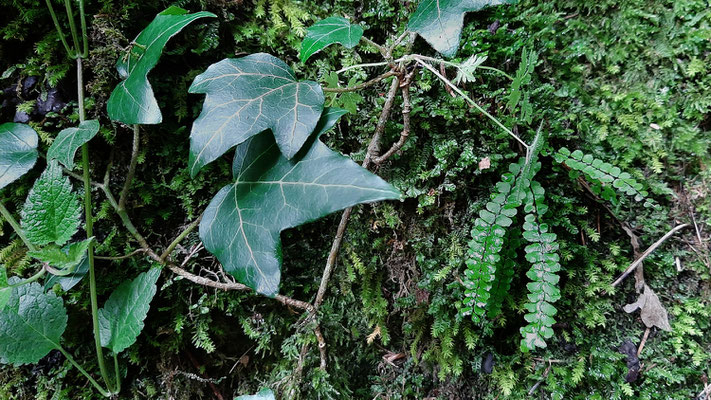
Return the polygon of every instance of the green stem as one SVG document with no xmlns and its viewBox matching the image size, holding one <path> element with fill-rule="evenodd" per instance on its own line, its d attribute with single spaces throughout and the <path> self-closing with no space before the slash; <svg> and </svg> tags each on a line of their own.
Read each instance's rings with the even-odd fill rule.
<svg viewBox="0 0 711 400">
<path fill-rule="evenodd" d="M 50 0 L 46 0 L 46 4 L 49 10 L 56 29 L 60 37 L 62 43 L 67 53 L 70 58 L 75 58 L 76 54 L 71 50 L 68 43 L 67 43 L 65 35 L 62 28 L 59 23 L 57 17 Z"/>
<path fill-rule="evenodd" d="M 42 268 L 42 269 L 29 278 L 26 279 L 21 282 L 11 285 L 8 286 L 10 287 L 19 287 L 23 285 L 31 283 L 38 280 L 40 278 L 45 274 L 45 268 Z"/>
<path fill-rule="evenodd" d="M 87 255 L 89 263 L 89 281 L 91 305 L 93 329 L 97 359 L 102 377 L 108 388 L 110 388 L 107 369 L 105 364 L 100 337 L 98 315 L 98 306 L 95 271 L 94 248 L 93 241 L 88 244 Z M 87 238 L 93 237 L 93 224 L 89 156 L 88 142 L 82 145 L 82 161 L 84 192 L 84 203 L 86 224 L 85 227 Z M 80 124 L 85 118 L 83 81 L 82 62 L 82 57 L 77 57 L 77 71 L 79 111 Z"/>
<path fill-rule="evenodd" d="M 110 397 L 111 395 L 110 391 L 101 386 L 98 382 L 91 377 L 74 359 L 61 345 L 57 345 L 57 349 L 66 357 L 68 361 L 82 373 L 90 382 L 102 395 L 106 397 Z"/>
<path fill-rule="evenodd" d="M 82 30 L 83 50 L 81 55 L 82 59 L 88 57 L 88 40 L 86 20 L 84 8 L 84 0 L 79 0 L 79 8 L 81 28 Z"/>
<path fill-rule="evenodd" d="M 74 54 L 78 57 L 80 56 L 79 51 L 80 47 L 77 30 L 73 16 L 73 13 L 71 5 L 71 0 L 65 0 L 65 6 L 67 15 L 74 44 L 75 51 Z"/>
<path fill-rule="evenodd" d="M 36 249 L 32 243 L 28 239 L 24 233 L 22 229 L 18 223 L 4 205 L 0 201 L 0 213 L 3 217 L 11 226 L 16 233 L 24 243 L 30 251 L 35 251 Z"/>
<path fill-rule="evenodd" d="M 116 353 L 114 353 L 113 356 L 114 361 L 115 377 L 115 382 L 116 384 L 114 393 L 119 393 L 121 389 L 121 380 L 119 367 L 118 358 Z"/>
</svg>

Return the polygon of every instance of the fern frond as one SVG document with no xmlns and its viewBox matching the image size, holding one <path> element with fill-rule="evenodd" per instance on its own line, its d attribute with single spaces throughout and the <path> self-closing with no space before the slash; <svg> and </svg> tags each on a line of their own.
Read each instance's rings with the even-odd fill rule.
<svg viewBox="0 0 711 400">
<path fill-rule="evenodd" d="M 639 202 L 646 199 L 645 206 L 652 206 L 651 200 L 647 199 L 648 195 L 647 191 L 643 190 L 643 185 L 636 180 L 628 172 L 622 172 L 620 168 L 577 150 L 571 153 L 567 148 L 563 147 L 553 154 L 554 159 L 558 162 L 565 165 L 574 170 L 579 171 L 586 175 L 591 181 L 598 182 L 607 189 L 610 185 L 619 192 L 632 197 Z M 601 196 L 607 200 L 611 200 L 610 195 L 606 195 L 604 189 Z"/>
<path fill-rule="evenodd" d="M 517 250 L 521 242 L 521 232 L 519 228 L 510 230 L 505 239 L 507 245 L 502 251 L 501 256 L 501 260 L 496 270 L 496 276 L 490 292 L 491 296 L 487 309 L 487 314 L 489 319 L 493 319 L 500 314 L 504 300 L 509 290 L 514 274 L 514 269 L 516 264 Z"/>
<path fill-rule="evenodd" d="M 469 249 L 464 280 L 465 292 L 464 307 L 460 310 L 463 315 L 471 314 L 474 322 L 479 323 L 484 315 L 489 298 L 496 271 L 496 265 L 500 260 L 499 254 L 504 242 L 505 228 L 512 224 L 512 219 L 516 214 L 516 210 L 521 204 L 520 196 L 517 195 L 516 180 L 524 169 L 525 160 L 509 165 L 509 172 L 503 175 L 501 181 L 495 185 L 498 193 L 492 196 L 492 201 L 489 201 L 476 219 L 471 233 L 472 239 L 469 243 Z"/>
<path fill-rule="evenodd" d="M 557 235 L 549 231 L 548 225 L 542 222 L 542 218 L 547 210 L 544 195 L 545 191 L 539 183 L 532 180 L 526 195 L 524 210 L 526 214 L 523 226 L 524 231 L 523 235 L 524 239 L 531 243 L 525 248 L 526 258 L 532 265 L 526 276 L 532 281 L 527 286 L 529 293 L 525 307 L 528 313 L 524 317 L 529 324 L 520 330 L 523 337 L 521 344 L 522 351 L 526 352 L 537 347 L 546 347 L 545 339 L 549 339 L 553 334 L 552 326 L 555 322 L 554 315 L 558 312 L 552 304 L 560 298 L 560 292 L 558 288 L 559 276 L 555 274 L 561 269 L 558 251 Z"/>
</svg>

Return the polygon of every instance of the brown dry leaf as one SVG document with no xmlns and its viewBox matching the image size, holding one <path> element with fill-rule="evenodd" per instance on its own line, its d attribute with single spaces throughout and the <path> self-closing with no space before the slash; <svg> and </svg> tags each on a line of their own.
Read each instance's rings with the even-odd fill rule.
<svg viewBox="0 0 711 400">
<path fill-rule="evenodd" d="M 376 338 L 381 336 L 381 329 L 379 325 L 376 325 L 376 326 L 372 333 L 367 336 L 367 344 L 372 344 Z"/>
<path fill-rule="evenodd" d="M 655 326 L 666 331 L 671 331 L 671 327 L 668 321 L 668 315 L 666 310 L 662 305 L 657 295 L 649 286 L 645 284 L 643 293 L 641 293 L 637 301 L 627 305 L 623 308 L 626 313 L 631 313 L 641 308 L 641 318 L 644 324 L 649 328 Z"/>
<path fill-rule="evenodd" d="M 486 157 L 479 161 L 478 165 L 480 170 L 484 170 L 489 169 L 491 165 L 491 161 L 489 157 Z"/>
</svg>

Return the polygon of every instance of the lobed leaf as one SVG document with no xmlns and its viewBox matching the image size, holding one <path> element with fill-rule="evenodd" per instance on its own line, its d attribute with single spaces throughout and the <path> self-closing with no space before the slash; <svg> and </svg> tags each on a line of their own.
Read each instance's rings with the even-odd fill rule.
<svg viewBox="0 0 711 400">
<path fill-rule="evenodd" d="M 100 337 L 102 346 L 107 348 L 118 354 L 133 344 L 137 339 L 144 326 L 144 321 L 150 308 L 150 304 L 157 290 L 156 283 L 160 275 L 160 269 L 154 268 L 142 273 L 132 281 L 125 281 L 114 291 L 99 312 Z"/>
<path fill-rule="evenodd" d="M 157 15 L 153 21 L 140 33 L 132 43 L 127 53 L 118 62 L 116 67 L 123 81 L 114 89 L 107 104 L 107 109 L 110 119 L 129 124 L 157 124 L 162 122 L 162 116 L 156 99 L 147 76 L 150 71 L 157 63 L 168 40 L 179 32 L 186 26 L 198 19 L 208 17 L 217 17 L 211 12 L 202 12 L 187 14 L 186 10 L 178 7 L 172 6 Z"/>
<path fill-rule="evenodd" d="M 318 136 L 332 127 L 340 116 L 344 114 L 344 110 L 326 109 L 303 153 L 289 161 L 279 150 L 273 136 L 268 132 L 261 133 L 237 147 L 233 165 L 235 183 L 222 188 L 207 207 L 200 225 L 200 236 L 206 248 L 217 257 L 227 272 L 259 293 L 272 297 L 277 294 L 280 281 L 281 254 L 280 231 L 315 220 L 333 212 L 361 203 L 400 198 L 399 191 L 375 175 L 362 168 L 349 159 L 331 150 L 318 140 Z"/>
<path fill-rule="evenodd" d="M 350 21 L 342 17 L 329 17 L 317 22 L 306 30 L 306 34 L 302 43 L 300 54 L 301 61 L 304 62 L 312 55 L 332 44 L 338 43 L 349 49 L 355 47 L 360 40 L 363 34 L 363 29 L 358 25 L 349 23 Z"/>
<path fill-rule="evenodd" d="M 51 293 L 44 293 L 40 285 L 34 282 L 13 288 L 7 304 L 0 311 L 0 363 L 11 364 L 16 366 L 37 362 L 52 350 L 58 348 L 60 339 L 66 328 L 68 318 L 61 298 Z"/>
<path fill-rule="evenodd" d="M 19 178 L 31 169 L 34 165 L 38 156 L 37 148 L 38 142 L 38 134 L 29 126 L 24 124 L 14 123 L 5 123 L 0 126 L 0 190 Z"/>
<path fill-rule="evenodd" d="M 68 169 L 73 169 L 75 153 L 81 146 L 89 141 L 98 133 L 100 126 L 98 120 L 89 120 L 81 122 L 79 126 L 74 128 L 67 128 L 59 132 L 59 133 L 47 152 L 47 159 L 50 160 L 56 159 Z"/>
<path fill-rule="evenodd" d="M 57 161 L 53 159 L 45 170 L 35 182 L 21 211 L 21 225 L 31 243 L 38 245 L 44 245 L 50 243 L 54 243 L 61 246 L 67 242 L 77 232 L 80 221 L 81 209 L 77 195 L 73 192 L 69 179 L 62 174 L 62 170 Z"/>
<path fill-rule="evenodd" d="M 325 100 L 320 84 L 312 81 L 297 81 L 292 70 L 283 62 L 270 54 L 260 53 L 236 59 L 226 59 L 212 65 L 203 73 L 197 76 L 189 89 L 190 93 L 205 93 L 206 97 L 201 114 L 194 123 L 192 128 L 189 164 L 190 173 L 193 178 L 203 166 L 223 155 L 226 151 L 268 128 L 272 131 L 278 147 L 287 159 L 292 159 L 302 147 L 318 123 Z"/>
<path fill-rule="evenodd" d="M 488 6 L 498 5 L 509 2 L 508 0 L 421 0 L 415 12 L 411 17 L 408 26 L 409 30 L 417 33 L 425 39 L 433 48 L 446 57 L 452 57 L 456 54 L 459 44 L 463 23 L 464 14 L 471 11 L 476 11 Z"/>
</svg>

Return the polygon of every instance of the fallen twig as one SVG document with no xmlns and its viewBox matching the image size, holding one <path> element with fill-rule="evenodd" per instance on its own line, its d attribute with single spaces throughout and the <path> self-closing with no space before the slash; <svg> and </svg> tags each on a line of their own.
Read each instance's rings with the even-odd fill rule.
<svg viewBox="0 0 711 400">
<path fill-rule="evenodd" d="M 646 257 L 647 257 L 658 247 L 666 240 L 678 231 L 691 225 L 689 224 L 683 224 L 677 226 L 671 230 L 661 238 L 653 244 L 635 261 L 613 282 L 612 282 L 611 286 L 615 287 L 620 284 L 622 280 L 626 277 L 639 266 Z"/>
</svg>

